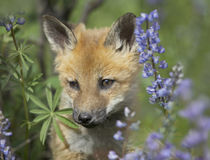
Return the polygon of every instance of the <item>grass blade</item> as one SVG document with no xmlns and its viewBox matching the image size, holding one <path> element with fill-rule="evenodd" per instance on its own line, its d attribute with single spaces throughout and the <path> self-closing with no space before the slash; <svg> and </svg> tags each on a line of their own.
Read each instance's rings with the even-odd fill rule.
<svg viewBox="0 0 210 160">
<path fill-rule="evenodd" d="M 78 126 L 70 120 L 58 114 L 56 114 L 56 118 L 61 121 L 61 122 L 65 124 L 71 128 L 75 128 L 74 129 L 78 128 Z"/>
<path fill-rule="evenodd" d="M 51 117 L 49 118 L 43 123 L 40 133 L 40 140 L 42 143 L 44 145 L 47 135 L 49 127 L 50 127 L 51 119 L 52 121 Z"/>
<path fill-rule="evenodd" d="M 65 140 L 60 128 L 55 119 L 53 119 L 53 126 L 55 130 L 56 133 L 62 142 L 65 142 Z"/>
<path fill-rule="evenodd" d="M 73 111 L 72 108 L 64 108 L 66 109 L 62 109 L 55 112 L 55 113 L 60 114 L 72 114 Z"/>
</svg>

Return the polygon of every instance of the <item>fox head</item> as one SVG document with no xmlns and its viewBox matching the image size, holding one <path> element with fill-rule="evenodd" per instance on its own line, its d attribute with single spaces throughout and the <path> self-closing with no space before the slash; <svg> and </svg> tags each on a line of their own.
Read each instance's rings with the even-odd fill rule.
<svg viewBox="0 0 210 160">
<path fill-rule="evenodd" d="M 63 92 L 63 96 L 69 105 L 69 107 L 73 107 L 73 119 L 78 123 L 86 127 L 90 127 L 104 122 L 105 119 L 111 115 L 119 111 L 122 111 L 125 106 L 130 104 L 133 96 L 132 92 L 136 87 L 135 81 L 139 68 L 137 48 L 137 45 L 135 41 L 134 31 L 135 27 L 135 15 L 131 13 L 127 13 L 121 17 L 113 24 L 111 28 L 93 29 L 86 29 L 84 25 L 80 24 L 75 27 L 64 24 L 54 17 L 47 15 L 43 17 L 43 25 L 45 34 L 52 48 L 57 54 L 55 62 L 56 62 L 56 70 L 58 71 L 61 84 L 64 89 Z"/>
</svg>

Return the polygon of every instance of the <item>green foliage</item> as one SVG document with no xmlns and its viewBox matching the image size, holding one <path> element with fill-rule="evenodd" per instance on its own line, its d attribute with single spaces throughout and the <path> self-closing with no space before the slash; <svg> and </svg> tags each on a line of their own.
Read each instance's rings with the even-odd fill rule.
<svg viewBox="0 0 210 160">
<path fill-rule="evenodd" d="M 60 110 L 56 110 L 57 104 L 58 104 L 61 92 L 61 90 L 60 88 L 56 89 L 56 92 L 54 98 L 52 95 L 51 88 L 49 85 L 45 90 L 46 95 L 47 99 L 48 105 L 46 105 L 39 100 L 38 98 L 31 94 L 29 96 L 30 100 L 34 102 L 36 105 L 37 109 L 32 109 L 30 112 L 37 115 L 36 116 L 32 121 L 34 125 L 41 122 L 42 121 L 44 121 L 40 132 L 40 140 L 44 145 L 47 136 L 50 124 L 53 123 L 53 126 L 59 138 L 64 142 L 64 138 L 60 129 L 59 124 L 58 126 L 58 121 L 66 125 L 71 128 L 77 128 L 79 127 L 70 120 L 63 116 L 64 114 L 68 114 L 68 115 L 72 113 L 72 109 L 70 108 L 68 108 Z"/>
<path fill-rule="evenodd" d="M 15 26 L 14 31 L 17 40 L 18 47 L 18 51 L 15 50 L 11 33 L 0 27 L 0 104 L 5 115 L 11 120 L 13 135 L 11 138 L 11 145 L 16 147 L 25 141 L 25 136 L 19 136 L 25 134 L 25 129 L 19 127 L 24 122 L 29 125 L 32 125 L 29 132 L 29 138 L 37 134 L 45 121 L 49 118 L 50 109 L 46 102 L 46 95 L 44 91 L 47 85 L 51 84 L 53 88 L 58 88 L 52 97 L 53 111 L 62 116 L 65 114 L 73 114 L 70 109 L 55 110 L 59 102 L 59 97 L 61 90 L 57 76 L 54 71 L 53 61 L 55 56 L 49 48 L 48 44 L 40 41 L 41 33 L 40 19 L 37 12 L 41 7 L 35 7 L 38 1 L 18 0 L 2 0 L 0 3 L 0 16 L 17 11 L 25 11 L 26 23 L 22 26 Z M 197 91 L 206 93 L 209 96 L 210 90 L 205 85 L 209 83 L 210 73 L 208 69 L 210 66 L 210 56 L 209 52 L 210 48 L 209 42 L 210 28 L 209 16 L 210 18 L 210 1 L 206 0 L 189 0 L 163 1 L 154 5 L 148 3 L 148 0 L 105 0 L 103 5 L 99 8 L 93 11 L 90 15 L 87 24 L 87 28 L 102 27 L 110 26 L 118 17 L 127 12 L 131 12 L 137 15 L 141 12 L 149 12 L 157 8 L 161 15 L 161 28 L 160 35 L 161 43 L 166 49 L 166 54 L 164 58 L 168 60 L 169 68 L 181 60 L 185 68 L 186 77 L 193 79 Z M 136 109 L 142 123 L 140 133 L 135 134 L 136 144 L 142 146 L 148 133 L 158 129 L 161 125 L 162 118 L 158 110 L 156 110 L 147 101 L 149 97 L 144 91 L 146 87 L 151 83 L 149 80 L 141 79 L 139 93 L 139 104 Z M 20 77 L 21 77 L 19 59 L 23 66 L 24 88 L 26 100 L 29 100 L 29 95 L 33 96 L 44 105 L 47 111 L 39 106 L 30 99 L 27 103 L 30 112 L 29 117 L 29 122 L 26 121 L 25 117 L 22 91 Z M 50 159 L 42 152 L 47 149 L 41 144 L 39 139 L 33 139 L 30 151 L 30 160 L 45 159 Z M 80 0 L 76 5 L 69 17 L 69 22 L 78 23 L 87 0 Z M 178 144 L 185 134 L 187 129 L 187 124 L 178 118 L 175 125 L 180 129 L 175 132 L 173 141 Z M 50 122 L 53 126 L 60 139 L 62 139 L 62 133 L 58 124 L 62 122 L 58 119 L 53 118 Z M 15 151 L 19 157 L 23 157 L 25 148 L 23 147 Z M 40 56 L 39 53 L 42 46 L 44 49 Z M 64 4 L 59 4 L 59 7 L 55 6 L 56 10 Z M 52 1 L 52 6 L 54 3 L 62 3 Z M 43 64 L 41 64 L 41 57 L 43 60 Z M 32 120 L 37 122 L 31 122 Z"/>
</svg>

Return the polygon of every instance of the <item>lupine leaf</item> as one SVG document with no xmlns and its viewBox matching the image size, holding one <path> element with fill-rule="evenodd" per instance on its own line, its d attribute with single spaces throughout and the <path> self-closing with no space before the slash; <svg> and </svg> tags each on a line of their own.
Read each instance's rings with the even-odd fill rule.
<svg viewBox="0 0 210 160">
<path fill-rule="evenodd" d="M 75 128 L 75 129 L 79 127 L 70 120 L 58 114 L 56 114 L 56 118 L 60 120 L 61 122 L 65 124 L 71 128 Z"/>
<path fill-rule="evenodd" d="M 49 111 L 49 110 L 46 105 L 45 105 L 36 97 L 30 94 L 28 94 L 31 100 L 40 108 L 45 109 L 43 110 Z"/>
<path fill-rule="evenodd" d="M 45 114 L 50 113 L 48 111 L 39 109 L 32 109 L 31 108 L 30 113 L 37 114 Z"/>
<path fill-rule="evenodd" d="M 47 98 L 48 104 L 51 110 L 53 109 L 52 102 L 52 95 L 51 91 L 47 88 L 45 90 Z"/>
<path fill-rule="evenodd" d="M 22 63 L 26 70 L 30 69 L 29 68 L 26 62 L 25 61 L 25 60 L 21 54 L 20 56 Z"/>
<path fill-rule="evenodd" d="M 58 124 L 57 123 L 55 119 L 53 119 L 53 126 L 55 130 L 56 133 L 62 142 L 66 141 L 65 140 L 63 135 Z"/>
<path fill-rule="evenodd" d="M 33 93 L 34 92 L 33 88 L 29 87 L 27 89 L 31 92 Z"/>
<path fill-rule="evenodd" d="M 25 54 L 23 54 L 23 56 L 28 62 L 33 63 L 34 63 L 33 60 L 32 60 Z"/>
<path fill-rule="evenodd" d="M 56 91 L 53 101 L 53 111 L 54 111 L 59 101 L 62 90 L 62 88 L 58 87 L 56 90 Z"/>
<path fill-rule="evenodd" d="M 39 115 L 35 118 L 34 118 L 33 122 L 37 123 L 49 117 L 51 115 L 47 114 L 42 114 L 40 115 Z"/>
<path fill-rule="evenodd" d="M 39 80 L 42 76 L 43 74 L 42 73 L 38 73 L 33 79 L 33 81 L 35 81 Z"/>
<path fill-rule="evenodd" d="M 40 140 L 44 146 L 44 144 L 47 136 L 47 132 L 49 128 L 52 118 L 51 117 L 49 118 L 43 123 L 40 133 Z"/>
<path fill-rule="evenodd" d="M 55 112 L 55 113 L 60 114 L 72 114 L 73 111 L 72 108 L 64 108 L 66 109 L 62 109 Z"/>
</svg>

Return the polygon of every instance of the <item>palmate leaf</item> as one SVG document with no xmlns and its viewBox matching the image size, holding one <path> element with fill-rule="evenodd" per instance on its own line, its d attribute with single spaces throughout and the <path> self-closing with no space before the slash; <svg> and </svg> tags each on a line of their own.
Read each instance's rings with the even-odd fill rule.
<svg viewBox="0 0 210 160">
<path fill-rule="evenodd" d="M 29 68 L 23 56 L 21 55 L 23 54 L 20 54 L 20 58 L 22 62 L 24 68 L 28 71 Z"/>
<path fill-rule="evenodd" d="M 70 128 L 74 128 L 75 129 L 79 127 L 75 124 L 75 123 L 68 119 L 58 114 L 55 114 L 56 118 L 66 125 L 70 127 Z"/>
<path fill-rule="evenodd" d="M 23 56 L 26 60 L 27 61 L 30 63 L 34 63 L 33 60 L 32 60 L 25 54 L 23 54 Z"/>
<path fill-rule="evenodd" d="M 66 141 L 65 140 L 60 128 L 55 119 L 53 119 L 53 126 L 55 130 L 56 133 L 62 142 Z"/>
<path fill-rule="evenodd" d="M 56 107 L 58 104 L 62 90 L 61 86 L 60 88 L 59 86 L 56 90 L 56 92 L 54 96 L 53 102 L 53 106 L 52 110 L 54 111 Z"/>
<path fill-rule="evenodd" d="M 45 114 L 50 113 L 48 111 L 39 109 L 31 109 L 30 112 L 31 113 L 39 115 L 40 114 Z"/>
<path fill-rule="evenodd" d="M 51 112 L 53 108 L 52 103 L 52 95 L 51 91 L 47 88 L 46 87 L 45 92 L 46 92 L 47 100 L 49 107 L 51 110 Z"/>
<path fill-rule="evenodd" d="M 50 127 L 50 122 L 51 124 L 52 118 L 50 117 L 43 123 L 40 133 L 40 140 L 42 143 L 44 145 L 47 135 L 49 127 Z"/>
<path fill-rule="evenodd" d="M 72 108 L 64 108 L 66 109 L 62 109 L 55 112 L 55 113 L 60 114 L 72 114 L 73 111 Z"/>
<path fill-rule="evenodd" d="M 38 123 L 43 120 L 49 117 L 51 115 L 47 114 L 42 114 L 40 115 L 39 115 L 35 118 L 34 118 L 33 122 L 36 123 Z"/>
<path fill-rule="evenodd" d="M 36 97 L 30 94 L 28 94 L 31 100 L 40 108 L 49 112 L 49 110 L 46 105 L 45 105 Z"/>
</svg>

